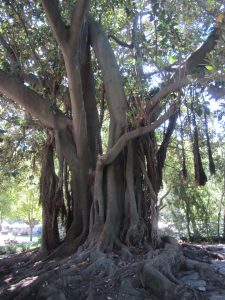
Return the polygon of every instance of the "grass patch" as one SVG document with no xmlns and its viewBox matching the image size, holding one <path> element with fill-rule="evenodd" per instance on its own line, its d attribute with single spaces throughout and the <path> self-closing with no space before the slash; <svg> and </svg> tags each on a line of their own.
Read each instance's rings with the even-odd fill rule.
<svg viewBox="0 0 225 300">
<path fill-rule="evenodd" d="M 6 255 L 11 254 L 24 252 L 28 250 L 36 248 L 41 246 L 41 240 L 39 239 L 38 241 L 34 242 L 23 243 L 19 243 L 16 241 L 10 241 L 4 246 L 0 246 L 0 255 Z"/>
</svg>

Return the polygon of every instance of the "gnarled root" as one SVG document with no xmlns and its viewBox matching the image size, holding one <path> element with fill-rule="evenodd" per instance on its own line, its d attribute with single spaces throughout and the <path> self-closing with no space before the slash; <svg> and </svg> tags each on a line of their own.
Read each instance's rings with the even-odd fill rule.
<svg viewBox="0 0 225 300">
<path fill-rule="evenodd" d="M 43 300 L 58 299 L 62 300 L 69 299 L 129 299 L 142 300 L 146 299 L 163 300 L 183 300 L 206 299 L 216 290 L 222 293 L 225 291 L 224 276 L 217 271 L 212 265 L 185 258 L 181 247 L 172 239 L 164 238 L 160 249 L 155 250 L 151 249 L 147 254 L 147 248 L 136 248 L 139 252 L 129 248 L 116 239 L 114 241 L 114 248 L 112 253 L 102 252 L 102 244 L 100 243 L 82 250 L 71 256 L 63 259 L 32 263 L 21 264 L 21 257 L 17 258 L 19 263 L 14 270 L 10 267 L 10 274 L 6 275 L 3 271 L 0 283 L 0 299 L 8 300 L 17 299 L 37 299 Z M 2 263 L 8 265 L 8 260 L 3 260 Z M 189 281 L 195 281 L 191 283 L 187 281 L 187 276 Z"/>
<path fill-rule="evenodd" d="M 62 258 L 74 254 L 82 243 L 84 243 L 86 237 L 86 233 L 85 232 L 83 233 L 75 239 L 70 239 L 63 241 L 63 243 L 52 252 L 47 258 L 47 259 Z"/>
<path fill-rule="evenodd" d="M 184 287 L 177 285 L 171 281 L 159 271 L 155 268 L 153 267 L 151 263 L 150 264 L 142 265 L 141 269 L 139 271 L 139 277 L 141 281 L 144 288 L 149 289 L 150 292 L 154 295 L 158 297 L 158 299 L 172 300 L 179 299 L 187 300 L 190 299 L 190 300 L 195 299 L 193 291 L 190 290 Z"/>
<path fill-rule="evenodd" d="M 146 261 L 141 263 L 137 273 L 138 278 L 141 280 L 143 287 L 147 288 L 151 293 L 160 299 L 170 300 L 179 299 L 195 299 L 195 292 L 187 287 L 181 285 L 175 275 L 184 264 L 184 258 L 182 254 L 181 250 L 178 245 L 172 244 L 166 244 L 164 249 L 160 250 L 159 251 L 158 255 Z"/>
</svg>

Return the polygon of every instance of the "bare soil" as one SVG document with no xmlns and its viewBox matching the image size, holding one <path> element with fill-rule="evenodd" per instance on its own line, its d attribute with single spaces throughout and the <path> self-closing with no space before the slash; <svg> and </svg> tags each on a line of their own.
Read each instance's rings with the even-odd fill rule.
<svg viewBox="0 0 225 300">
<path fill-rule="evenodd" d="M 40 255 L 39 249 L 7 257 L 0 261 L 0 299 L 4 300 L 15 299 L 61 300 L 70 299 L 85 299 L 89 300 L 96 299 L 102 300 L 119 299 L 139 300 L 144 299 L 156 300 L 193 299 L 201 299 L 220 300 L 225 299 L 225 245 L 212 245 L 193 245 L 186 243 L 176 243 L 172 238 L 165 238 L 160 249 L 154 250 L 150 247 L 125 249 L 108 254 L 101 252 L 95 248 L 82 250 L 72 256 L 62 259 L 50 259 Z"/>
</svg>

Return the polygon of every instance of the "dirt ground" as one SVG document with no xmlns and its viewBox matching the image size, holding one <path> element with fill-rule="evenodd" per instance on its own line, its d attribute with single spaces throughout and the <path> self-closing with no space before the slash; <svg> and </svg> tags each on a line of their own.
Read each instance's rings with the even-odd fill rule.
<svg viewBox="0 0 225 300">
<path fill-rule="evenodd" d="M 213 245 L 206 244 L 198 245 L 183 243 L 176 245 L 172 242 L 164 244 L 162 248 L 155 250 L 148 248 L 131 248 L 125 253 L 114 253 L 108 254 L 95 251 L 81 251 L 76 254 L 65 259 L 47 260 L 40 256 L 38 249 L 4 258 L 0 262 L 0 300 L 17 299 L 63 300 L 68 299 L 107 300 L 118 299 L 137 300 L 148 299 L 152 300 L 197 299 L 225 300 L 225 245 L 221 244 Z"/>
</svg>

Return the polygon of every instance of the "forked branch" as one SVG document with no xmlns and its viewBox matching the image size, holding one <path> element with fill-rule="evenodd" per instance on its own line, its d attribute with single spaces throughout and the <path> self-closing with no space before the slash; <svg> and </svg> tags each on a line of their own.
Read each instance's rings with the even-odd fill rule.
<svg viewBox="0 0 225 300">
<path fill-rule="evenodd" d="M 191 81 L 187 78 L 189 77 L 185 76 L 174 82 L 172 82 L 162 87 L 159 92 L 152 97 L 146 109 L 148 115 L 152 110 L 159 102 L 162 98 L 168 95 L 173 92 L 180 90 L 182 87 L 188 85 Z"/>
<path fill-rule="evenodd" d="M 59 6 L 59 1 L 57 0 L 50 0 L 52 1 L 46 0 L 42 0 L 42 4 L 44 8 L 54 35 L 54 36 L 61 48 L 67 39 L 68 41 L 68 31 L 62 19 Z"/>
<path fill-rule="evenodd" d="M 136 129 L 132 131 L 126 133 L 121 136 L 116 143 L 107 153 L 100 157 L 100 158 L 102 165 L 108 165 L 112 163 L 127 144 L 130 141 L 134 139 L 144 135 L 154 130 L 164 123 L 168 118 L 175 113 L 175 109 L 176 109 L 174 105 L 172 105 L 168 111 L 163 115 L 160 117 L 153 123 L 149 125 L 142 127 Z"/>
<path fill-rule="evenodd" d="M 55 38 L 63 51 L 67 51 L 72 52 L 78 48 L 78 43 L 81 30 L 82 26 L 83 19 L 86 11 L 89 5 L 89 0 L 77 0 L 72 13 L 71 20 L 71 25 L 69 29 L 67 29 L 62 19 L 59 6 L 59 0 L 41 0 L 46 13 Z M 69 42 L 70 47 L 67 46 Z"/>
</svg>

